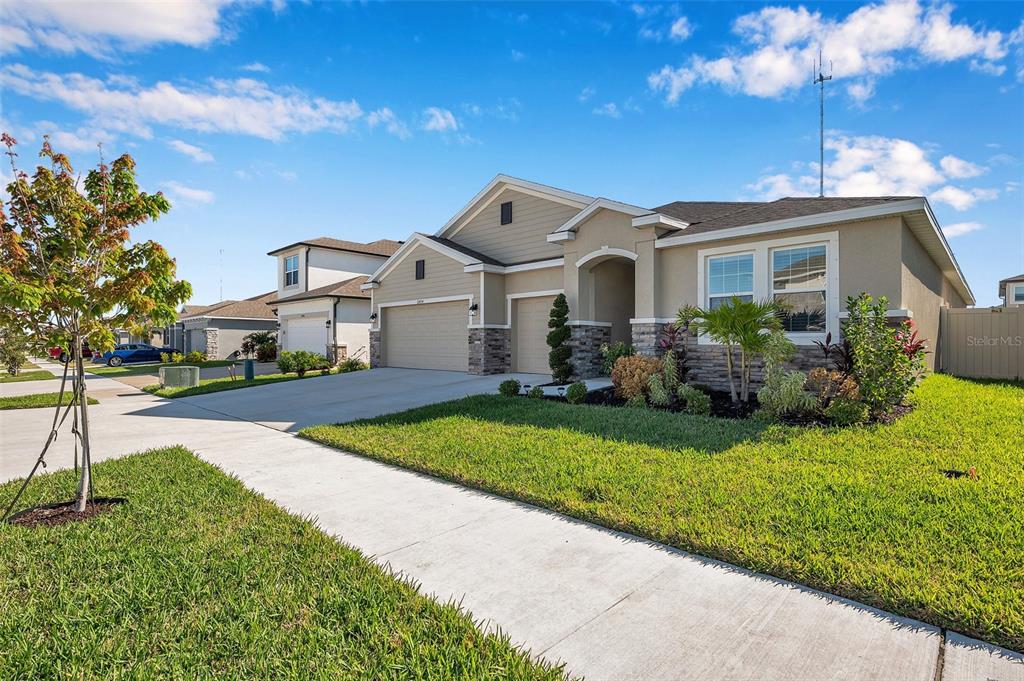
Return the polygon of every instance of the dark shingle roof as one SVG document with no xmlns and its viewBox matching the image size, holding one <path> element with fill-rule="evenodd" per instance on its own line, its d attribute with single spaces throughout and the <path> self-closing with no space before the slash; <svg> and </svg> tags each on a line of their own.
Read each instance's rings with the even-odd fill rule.
<svg viewBox="0 0 1024 681">
<path fill-rule="evenodd" d="M 684 230 L 686 234 L 694 234 L 735 227 L 758 224 L 850 209 L 917 198 L 908 196 L 888 196 L 884 197 L 835 197 L 783 198 L 775 201 L 755 204 L 694 223 Z"/>
<path fill-rule="evenodd" d="M 179 320 L 197 317 L 228 318 L 260 318 L 275 319 L 273 311 L 266 307 L 266 302 L 276 296 L 276 290 L 240 301 L 230 300 L 221 301 L 212 305 L 200 307 L 196 310 L 187 312 L 179 316 Z"/>
<path fill-rule="evenodd" d="M 368 243 L 363 243 L 336 239 L 328 237 L 319 237 L 317 238 L 300 241 L 273 250 L 267 255 L 273 255 L 296 246 L 304 245 L 378 256 L 388 257 L 398 250 L 402 242 L 385 239 L 381 239 Z"/>
<path fill-rule="evenodd" d="M 1006 284 L 1011 282 L 1024 281 L 1024 274 L 1020 274 L 1015 276 L 1014 276 L 1003 279 L 999 281 L 999 297 L 1004 297 L 1006 293 Z"/>
<path fill-rule="evenodd" d="M 505 264 L 491 257 L 477 251 L 468 248 L 452 240 L 440 237 L 429 235 L 425 235 L 430 239 L 440 244 L 476 259 L 485 264 L 489 264 L 499 266 L 504 266 Z"/>
<path fill-rule="evenodd" d="M 724 202 L 702 201 L 677 201 L 650 209 L 653 211 L 691 224 L 705 221 L 728 213 L 764 204 L 759 202 Z"/>
<path fill-rule="evenodd" d="M 282 298 L 271 299 L 265 304 L 273 306 L 283 302 L 289 302 L 326 297 L 341 297 L 370 299 L 369 293 L 361 290 L 360 286 L 369 280 L 369 276 L 360 276 L 340 282 L 334 283 L 321 287 Z"/>
</svg>

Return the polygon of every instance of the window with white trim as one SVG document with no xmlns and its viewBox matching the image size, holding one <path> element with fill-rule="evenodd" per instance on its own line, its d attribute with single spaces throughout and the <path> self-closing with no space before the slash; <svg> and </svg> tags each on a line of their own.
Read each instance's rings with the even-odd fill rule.
<svg viewBox="0 0 1024 681">
<path fill-rule="evenodd" d="M 1016 303 L 1024 304 L 1024 284 L 1016 284 L 1014 287 L 1014 294 L 1013 301 Z"/>
<path fill-rule="evenodd" d="M 754 287 L 754 257 L 752 253 L 743 254 L 709 257 L 708 262 L 707 286 L 708 296 L 707 304 L 710 309 L 714 309 L 735 296 L 742 300 L 749 301 L 753 299 Z"/>
<path fill-rule="evenodd" d="M 782 308 L 781 318 L 784 330 L 793 333 L 824 333 L 826 328 L 827 274 L 827 250 L 824 244 L 790 248 L 779 248 L 771 250 L 771 289 L 773 298 Z"/>
<path fill-rule="evenodd" d="M 284 283 L 285 287 L 296 285 L 299 283 L 299 259 L 298 254 L 284 257 Z"/>
</svg>

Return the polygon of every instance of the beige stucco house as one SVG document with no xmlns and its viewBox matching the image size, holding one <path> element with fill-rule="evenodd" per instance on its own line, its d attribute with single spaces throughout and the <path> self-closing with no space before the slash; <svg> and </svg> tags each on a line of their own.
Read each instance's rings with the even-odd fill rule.
<svg viewBox="0 0 1024 681">
<path fill-rule="evenodd" d="M 1004 279 L 999 282 L 999 297 L 1003 299 L 1003 305 L 1007 307 L 1024 306 L 1024 273 L 1016 276 Z"/>
<path fill-rule="evenodd" d="M 650 208 L 584 195 L 500 174 L 434 234 L 414 233 L 362 286 L 372 293 L 371 362 L 375 365 L 457 370 L 474 373 L 547 372 L 546 322 L 554 296 L 564 292 L 569 302 L 574 365 L 579 376 L 590 377 L 598 371 L 602 343 L 623 340 L 650 354 L 658 351 L 658 335 L 683 305 L 713 306 L 733 295 L 784 300 L 791 308 L 784 320 L 787 332 L 800 348 L 798 363 L 814 363 L 821 353 L 813 343 L 831 332 L 838 339 L 846 297 L 863 291 L 888 297 L 892 319 L 914 318 L 924 338 L 936 339 L 940 307 L 971 305 L 975 300 L 924 197 L 788 198 L 770 202 L 675 202 Z M 721 349 L 701 339 L 688 338 L 695 379 L 713 384 L 720 371 Z"/>
<path fill-rule="evenodd" d="M 204 352 L 210 360 L 236 359 L 242 356 L 241 345 L 245 336 L 256 331 L 273 331 L 276 327 L 276 319 L 265 303 L 273 297 L 275 292 L 268 292 L 243 300 L 226 300 L 210 305 L 185 305 L 178 315 L 176 323 L 162 330 L 162 339 L 166 345 L 184 353 L 195 351 Z"/>
<path fill-rule="evenodd" d="M 370 294 L 361 288 L 371 274 L 399 249 L 400 242 L 385 240 L 363 243 L 320 237 L 290 244 L 268 253 L 277 260 L 277 291 L 266 303 L 276 314 L 279 325 L 278 342 L 282 350 L 307 350 L 338 360 L 349 356 L 367 358 L 369 343 Z"/>
</svg>

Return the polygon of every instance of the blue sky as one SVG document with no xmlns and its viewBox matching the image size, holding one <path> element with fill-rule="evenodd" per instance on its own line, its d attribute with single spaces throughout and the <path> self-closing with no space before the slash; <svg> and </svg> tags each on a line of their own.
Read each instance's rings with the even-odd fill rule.
<svg viewBox="0 0 1024 681">
<path fill-rule="evenodd" d="M 0 48 L 1 126 L 21 141 L 22 162 L 30 162 L 45 132 L 82 167 L 95 163 L 98 140 L 108 156 L 128 151 L 136 158 L 143 187 L 168 194 L 172 213 L 138 234 L 165 243 L 201 304 L 224 298 L 248 297 L 274 288 L 274 262 L 265 252 L 296 240 L 323 235 L 363 241 L 436 230 L 498 172 L 650 207 L 674 200 L 766 199 L 817 192 L 817 92 L 811 85 L 812 58 L 820 44 L 834 65 L 826 103 L 826 193 L 838 195 L 921 194 L 928 196 L 981 306 L 997 303 L 996 280 L 1024 270 L 1024 9 L 1017 3 L 751 3 L 391 4 L 222 2 L 135 5 L 13 2 L 5 2 Z"/>
</svg>

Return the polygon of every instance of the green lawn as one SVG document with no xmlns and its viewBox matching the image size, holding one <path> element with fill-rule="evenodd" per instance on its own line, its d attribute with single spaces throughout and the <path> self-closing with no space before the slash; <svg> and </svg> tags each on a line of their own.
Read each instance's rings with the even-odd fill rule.
<svg viewBox="0 0 1024 681">
<path fill-rule="evenodd" d="M 29 395 L 8 397 L 0 397 L 0 410 L 5 410 L 35 408 L 55 407 L 58 403 L 59 392 L 51 392 L 49 393 L 41 393 Z M 61 401 L 63 405 L 69 404 L 71 399 L 71 392 L 65 392 Z M 99 404 L 97 400 L 91 397 L 87 397 L 88 404 Z"/>
<path fill-rule="evenodd" d="M 158 384 L 146 386 L 142 389 L 160 397 L 171 398 L 178 398 L 252 387 L 256 386 L 301 379 L 297 374 L 269 374 L 256 376 L 254 381 L 244 381 L 240 376 L 234 380 L 229 377 L 210 379 L 201 379 L 198 386 L 193 388 L 180 388 L 162 387 Z M 307 373 L 302 379 L 308 379 L 321 376 L 319 371 Z"/>
<path fill-rule="evenodd" d="M 229 360 L 212 360 L 207 362 L 191 363 L 185 362 L 177 364 L 124 365 L 117 367 L 112 367 L 96 364 L 86 364 L 86 371 L 93 374 L 109 376 L 116 378 L 121 376 L 151 374 L 156 375 L 162 366 L 196 366 L 201 369 L 228 366 L 237 362 Z"/>
<path fill-rule="evenodd" d="M 840 429 L 802 429 L 661 412 L 492 396 L 474 397 L 353 424 L 309 427 L 300 433 L 307 438 L 490 491 L 848 597 L 1019 650 L 1024 645 L 1024 384 L 974 382 L 935 374 L 926 379 L 915 394 L 916 409 L 894 424 Z M 965 470 L 976 465 L 980 480 L 946 478 L 942 469 Z"/>
<path fill-rule="evenodd" d="M 531 660 L 500 636 L 482 634 L 454 605 L 439 605 L 316 528 L 311 522 L 290 515 L 180 447 L 152 451 L 95 465 L 97 494 L 128 497 L 128 502 L 85 523 L 36 530 L 0 524 L 0 678 L 220 678 L 471 679 L 561 679 L 561 671 Z M 74 472 L 64 471 L 34 479 L 23 505 L 66 499 L 74 491 Z M 0 499 L 9 499 L 18 483 L 0 485 Z"/>
<path fill-rule="evenodd" d="M 42 380 L 50 380 L 56 378 L 53 373 L 45 370 L 24 368 L 17 375 L 11 375 L 6 372 L 0 373 L 0 383 L 11 383 Z"/>
</svg>

